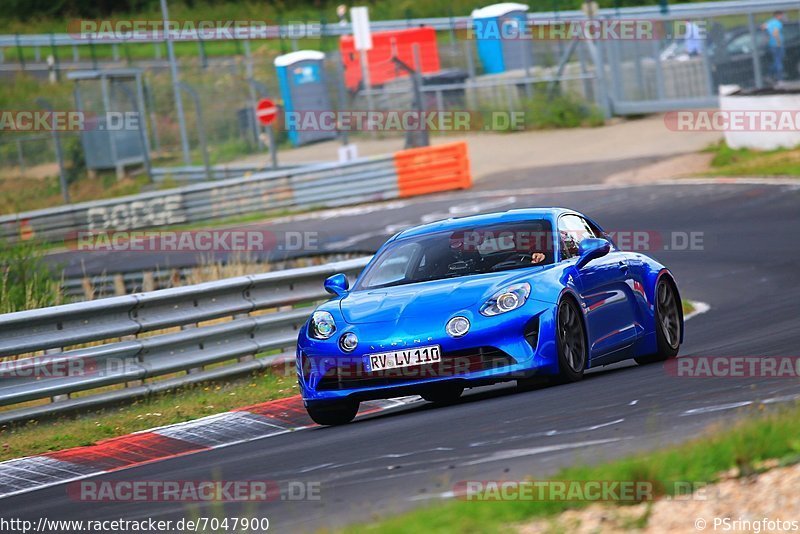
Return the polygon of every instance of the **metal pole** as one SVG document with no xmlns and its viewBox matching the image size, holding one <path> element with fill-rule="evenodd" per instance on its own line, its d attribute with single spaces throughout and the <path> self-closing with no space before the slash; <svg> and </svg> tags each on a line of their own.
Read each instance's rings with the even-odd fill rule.
<svg viewBox="0 0 800 534">
<path fill-rule="evenodd" d="M 755 80 L 755 84 L 757 88 L 763 88 L 764 82 L 759 57 L 759 46 L 753 46 L 751 51 Z M 748 13 L 748 23 L 750 35 L 751 35 L 752 43 L 758 43 L 755 19 L 753 13 Z"/>
<path fill-rule="evenodd" d="M 119 172 L 119 166 L 117 160 L 117 153 L 115 139 L 115 132 L 112 132 L 108 127 L 108 115 L 111 109 L 108 87 L 108 78 L 102 73 L 100 78 L 101 88 L 101 92 L 103 104 L 103 115 L 101 119 L 103 122 L 101 123 L 109 140 L 109 145 L 111 153 L 111 158 Z M 120 177 L 118 174 L 118 180 Z"/>
<path fill-rule="evenodd" d="M 139 72 L 135 75 L 136 91 L 136 95 L 131 97 L 134 103 L 139 121 L 138 125 L 141 138 L 145 169 L 151 182 L 153 181 L 152 172 L 152 163 L 150 157 L 150 144 L 149 137 L 147 133 L 147 126 L 146 111 L 143 90 L 143 81 Z M 123 85 L 123 90 L 128 90 Z"/>
<path fill-rule="evenodd" d="M 190 151 L 180 88 L 180 83 L 173 44 L 169 33 L 165 33 L 165 38 L 169 60 L 172 81 L 181 141 L 184 162 L 188 167 L 191 163 Z M 169 19 L 168 10 L 166 0 L 160 0 L 161 9 L 165 28 L 168 27 Z"/>
<path fill-rule="evenodd" d="M 662 101 L 665 97 L 665 90 L 664 77 L 660 57 L 660 42 L 655 39 L 651 41 L 652 45 L 652 51 L 655 70 L 656 84 L 657 98 Z"/>
<path fill-rule="evenodd" d="M 339 112 L 344 112 L 347 106 L 346 99 L 346 91 L 344 77 L 344 67 L 340 56 L 338 61 L 336 61 L 337 67 L 337 91 Z M 347 129 L 340 129 L 340 135 L 343 146 L 349 145 L 349 137 Z"/>
<path fill-rule="evenodd" d="M 530 54 L 533 47 L 533 40 L 528 41 L 527 39 L 521 39 L 521 45 L 523 49 L 522 57 L 526 81 L 525 86 L 526 99 L 531 99 L 533 96 L 533 89 L 530 80 L 531 75 L 530 68 L 531 59 Z M 527 27 L 527 17 L 523 23 Z"/>
<path fill-rule="evenodd" d="M 597 89 L 595 96 L 598 104 L 606 119 L 610 118 L 613 112 L 611 104 L 609 101 L 605 79 L 605 67 L 603 62 L 602 53 L 598 48 L 595 42 L 590 39 L 586 39 L 585 44 L 595 66 L 596 84 Z"/>
<path fill-rule="evenodd" d="M 52 135 L 59 167 L 59 178 L 62 195 L 65 204 L 69 204 L 70 200 L 63 154 L 58 128 L 52 128 Z M 53 108 L 49 101 L 40 98 L 35 101 L 41 106 L 52 112 Z"/>
<path fill-rule="evenodd" d="M 414 93 L 414 106 L 416 111 L 422 116 L 423 108 L 423 104 L 421 86 L 421 77 L 418 71 L 405 63 L 397 57 L 393 57 L 392 61 L 396 63 L 399 67 L 411 76 Z M 406 137 L 406 148 L 411 148 L 419 146 L 429 146 L 429 137 L 427 129 L 421 124 L 420 144 L 414 143 L 414 136 L 411 130 L 408 131 Z M 418 45 L 414 44 L 414 49 L 415 61 L 418 62 Z"/>
<path fill-rule="evenodd" d="M 367 55 L 367 50 L 360 50 L 360 60 L 362 72 L 362 82 L 366 91 L 367 101 L 367 110 L 372 112 L 373 106 L 373 100 L 371 92 L 371 84 L 369 75 L 369 71 Z"/>
<path fill-rule="evenodd" d="M 263 143 L 260 137 L 260 128 L 255 109 L 257 102 L 255 87 L 250 82 L 254 77 L 253 62 L 249 40 L 245 40 L 243 43 L 243 47 L 245 58 L 245 63 L 246 77 L 248 81 L 249 99 L 249 103 L 252 127 L 256 145 L 257 148 L 263 147 Z"/>
<path fill-rule="evenodd" d="M 475 66 L 474 59 L 472 53 L 472 49 L 470 41 L 464 41 L 464 47 L 467 60 L 467 64 L 468 80 L 474 80 L 476 76 Z"/>
<path fill-rule="evenodd" d="M 203 122 L 201 105 L 198 94 L 192 87 L 185 83 L 179 81 L 179 88 L 188 92 L 194 103 L 197 120 L 198 130 L 198 135 L 201 146 L 201 151 L 207 178 L 209 180 L 213 180 L 213 175 L 210 163 L 207 144 Z"/>
<path fill-rule="evenodd" d="M 268 147 L 271 157 L 272 169 L 278 169 L 277 146 L 274 131 L 271 125 L 270 127 L 265 127 L 268 137 Z M 248 82 L 252 88 L 257 89 L 261 96 L 266 97 L 269 95 L 265 85 L 249 77 Z M 255 107 L 253 107 L 254 112 L 255 114 Z"/>
</svg>

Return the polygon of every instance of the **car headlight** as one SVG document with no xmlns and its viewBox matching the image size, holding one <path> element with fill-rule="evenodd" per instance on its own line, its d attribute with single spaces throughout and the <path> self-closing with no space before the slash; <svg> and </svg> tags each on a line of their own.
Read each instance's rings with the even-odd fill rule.
<svg viewBox="0 0 800 534">
<path fill-rule="evenodd" d="M 310 326 L 310 333 L 313 338 L 320 339 L 328 339 L 336 332 L 336 326 L 333 317 L 329 312 L 323 311 L 315 311 L 312 316 Z"/>
<path fill-rule="evenodd" d="M 469 320 L 465 317 L 461 316 L 456 316 L 449 320 L 446 326 L 446 332 L 452 337 L 456 338 L 464 336 L 468 332 L 470 328 L 470 324 Z"/>
<path fill-rule="evenodd" d="M 345 352 L 352 352 L 357 347 L 358 343 L 358 339 L 355 333 L 351 332 L 347 332 L 342 335 L 339 341 L 339 345 L 341 349 Z"/>
<path fill-rule="evenodd" d="M 526 283 L 520 283 L 508 287 L 496 293 L 481 306 L 480 313 L 485 316 L 493 316 L 508 312 L 521 307 L 526 301 L 530 293 L 530 284 Z"/>
</svg>

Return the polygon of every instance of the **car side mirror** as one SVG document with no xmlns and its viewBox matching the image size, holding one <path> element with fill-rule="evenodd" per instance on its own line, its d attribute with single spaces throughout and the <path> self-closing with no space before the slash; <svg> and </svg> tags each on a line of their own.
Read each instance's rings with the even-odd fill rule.
<svg viewBox="0 0 800 534">
<path fill-rule="evenodd" d="M 587 238 L 582 240 L 579 246 L 579 258 L 576 264 L 576 268 L 581 269 L 593 260 L 607 255 L 611 249 L 611 245 L 608 240 L 600 238 Z"/>
<path fill-rule="evenodd" d="M 346 294 L 349 288 L 349 283 L 346 276 L 341 273 L 330 276 L 324 281 L 324 287 L 327 292 L 333 295 L 340 296 Z"/>
</svg>

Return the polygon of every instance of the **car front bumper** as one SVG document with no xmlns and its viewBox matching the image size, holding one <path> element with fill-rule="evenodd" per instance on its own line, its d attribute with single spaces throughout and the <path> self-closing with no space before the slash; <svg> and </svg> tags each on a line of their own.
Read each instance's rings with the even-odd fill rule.
<svg viewBox="0 0 800 534">
<path fill-rule="evenodd" d="M 555 339 L 555 307 L 550 303 L 530 299 L 517 310 L 493 317 L 487 317 L 464 310 L 437 320 L 430 317 L 406 318 L 398 321 L 339 325 L 339 331 L 329 340 L 317 340 L 307 336 L 307 326 L 302 329 L 298 337 L 297 356 L 298 381 L 305 403 L 312 403 L 346 399 L 361 400 L 388 398 L 419 393 L 445 383 L 459 382 L 467 387 L 527 377 L 537 374 L 550 375 L 558 372 Z M 439 363 L 390 370 L 369 372 L 365 363 L 366 355 L 439 344 L 443 360 Z M 450 318 L 459 315 L 467 317 L 471 324 L 469 332 L 461 338 L 452 338 L 445 331 L 445 325 Z M 359 338 L 358 347 L 350 354 L 339 349 L 338 338 L 346 332 L 354 332 Z"/>
</svg>

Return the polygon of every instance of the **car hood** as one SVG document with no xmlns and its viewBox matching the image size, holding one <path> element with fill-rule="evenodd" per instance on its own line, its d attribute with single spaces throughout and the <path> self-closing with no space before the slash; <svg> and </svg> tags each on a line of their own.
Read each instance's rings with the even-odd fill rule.
<svg viewBox="0 0 800 534">
<path fill-rule="evenodd" d="M 359 324 L 395 321 L 401 318 L 424 317 L 436 317 L 442 314 L 446 315 L 481 304 L 497 291 L 509 285 L 525 279 L 542 269 L 541 267 L 533 271 L 529 269 L 486 274 L 415 283 L 379 289 L 353 291 L 339 301 L 340 309 L 344 320 L 351 324 Z"/>
</svg>

